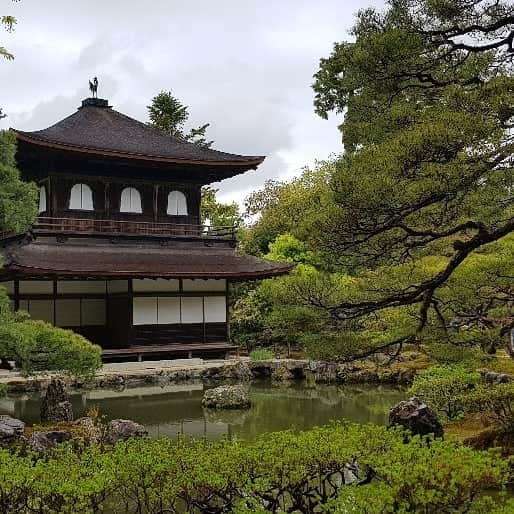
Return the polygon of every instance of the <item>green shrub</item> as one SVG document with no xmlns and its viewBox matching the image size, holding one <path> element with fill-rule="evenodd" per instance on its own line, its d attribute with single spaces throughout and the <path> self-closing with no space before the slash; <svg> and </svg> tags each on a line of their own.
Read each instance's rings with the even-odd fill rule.
<svg viewBox="0 0 514 514">
<path fill-rule="evenodd" d="M 258 361 L 267 360 L 275 358 L 274 354 L 270 349 L 264 348 L 260 348 L 252 351 L 249 356 L 252 361 Z"/>
<path fill-rule="evenodd" d="M 464 366 L 452 365 L 447 366 L 434 366 L 420 372 L 415 378 L 409 392 L 411 394 L 419 397 L 435 410 L 443 422 L 457 419 L 464 413 L 463 398 L 463 394 L 471 390 L 479 383 L 481 378 L 478 372 L 470 370 Z"/>
<path fill-rule="evenodd" d="M 441 364 L 464 364 L 477 367 L 483 366 L 495 359 L 492 356 L 483 352 L 478 346 L 470 346 L 456 345 L 441 343 L 431 343 L 424 346 L 428 354 L 432 359 Z"/>
<path fill-rule="evenodd" d="M 18 455 L 0 449 L 0 512 L 19 513 L 119 513 L 284 512 L 319 512 L 325 506 L 325 512 L 469 512 L 491 490 L 501 488 L 507 479 L 507 464 L 499 459 L 496 452 L 480 452 L 453 442 L 412 438 L 404 442 L 404 433 L 378 426 L 340 423 L 303 432 L 286 431 L 264 435 L 252 443 L 225 440 L 210 442 L 204 440 L 132 439 L 110 447 L 86 447 L 77 452 L 70 446 L 62 445 L 43 459 L 33 455 Z M 340 505 L 361 506 L 365 496 L 369 496 L 366 509 L 340 509 Z M 354 485 L 345 484 L 350 468 L 358 477 Z M 387 510 L 384 506 L 395 505 L 397 510 Z"/>
<path fill-rule="evenodd" d="M 0 399 L 6 396 L 7 392 L 7 386 L 4 384 L 0 384 Z"/>
<path fill-rule="evenodd" d="M 13 361 L 26 373 L 31 373 L 42 370 L 51 371 L 61 371 L 76 375 L 88 375 L 94 373 L 101 365 L 101 349 L 73 331 L 55 327 L 45 322 L 25 319 L 4 322 L 0 324 L 0 356 Z"/>
<path fill-rule="evenodd" d="M 510 382 L 489 386 L 483 385 L 479 386 L 462 396 L 462 402 L 466 411 L 472 413 L 479 413 L 495 425 L 504 431 L 509 432 L 514 431 L 514 383 Z"/>
</svg>

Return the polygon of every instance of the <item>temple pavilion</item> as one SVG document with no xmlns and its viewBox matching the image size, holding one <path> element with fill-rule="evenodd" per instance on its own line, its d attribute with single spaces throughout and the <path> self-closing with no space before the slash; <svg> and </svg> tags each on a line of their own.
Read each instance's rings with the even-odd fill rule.
<svg viewBox="0 0 514 514">
<path fill-rule="evenodd" d="M 180 141 L 163 135 L 156 129 L 114 110 L 105 99 L 86 98 L 76 112 L 46 129 L 30 132 L 15 130 L 17 138 L 17 162 L 23 178 L 39 185 L 39 216 L 33 227 L 25 234 L 3 234 L 0 243 L 3 265 L 0 278 L 12 298 L 15 308 L 27 310 L 32 317 L 78 332 L 103 348 L 104 358 L 120 357 L 217 355 L 224 354 L 231 349 L 228 309 L 229 283 L 277 276 L 288 272 L 291 266 L 237 253 L 234 227 L 212 227 L 201 225 L 201 187 L 258 168 L 264 157 L 231 154 Z"/>
</svg>

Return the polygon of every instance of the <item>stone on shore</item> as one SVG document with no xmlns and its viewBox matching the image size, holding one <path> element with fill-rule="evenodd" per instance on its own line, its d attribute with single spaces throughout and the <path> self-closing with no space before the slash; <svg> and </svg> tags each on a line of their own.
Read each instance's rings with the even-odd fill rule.
<svg viewBox="0 0 514 514">
<path fill-rule="evenodd" d="M 271 369 L 271 379 L 277 382 L 293 380 L 295 379 L 294 373 L 285 365 L 280 365 Z"/>
<path fill-rule="evenodd" d="M 391 409 L 389 416 L 389 427 L 398 425 L 407 429 L 414 435 L 425 435 L 432 434 L 436 437 L 442 437 L 444 434 L 443 428 L 435 413 L 417 397 L 413 397 L 408 400 L 400 402 Z"/>
<path fill-rule="evenodd" d="M 9 443 L 14 441 L 18 439 L 23 435 L 25 427 L 25 423 L 18 419 L 12 417 L 8 415 L 0 415 L 0 443 Z"/>
<path fill-rule="evenodd" d="M 72 405 L 69 399 L 64 382 L 59 379 L 52 379 L 47 388 L 46 392 L 42 398 L 41 405 L 41 421 L 44 422 L 54 423 L 59 422 L 71 422 L 73 419 L 73 414 Z"/>
<path fill-rule="evenodd" d="M 225 385 L 226 386 L 221 386 L 205 391 L 202 401 L 202 405 L 207 408 L 222 409 L 243 409 L 250 408 L 251 404 L 247 391 L 242 385 L 235 385 L 231 386 Z"/>
<path fill-rule="evenodd" d="M 53 448 L 58 444 L 71 440 L 72 436 L 70 433 L 63 430 L 52 430 L 48 431 L 36 431 L 31 434 L 27 441 L 27 445 L 32 451 L 43 452 Z"/>
<path fill-rule="evenodd" d="M 116 419 L 111 421 L 107 424 L 106 431 L 105 443 L 110 444 L 114 444 L 119 441 L 128 439 L 132 437 L 141 437 L 147 435 L 147 432 L 144 426 L 131 420 L 120 419 Z"/>
</svg>

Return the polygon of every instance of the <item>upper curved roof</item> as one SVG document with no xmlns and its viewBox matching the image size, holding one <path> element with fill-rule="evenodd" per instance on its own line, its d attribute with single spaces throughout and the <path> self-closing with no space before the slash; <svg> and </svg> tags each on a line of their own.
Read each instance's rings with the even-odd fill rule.
<svg viewBox="0 0 514 514">
<path fill-rule="evenodd" d="M 82 106 L 73 114 L 45 129 L 29 132 L 15 130 L 18 139 L 38 145 L 59 149 L 118 157 L 142 159 L 168 163 L 197 164 L 245 167 L 249 169 L 255 168 L 264 160 L 264 156 L 246 156 L 228 153 L 206 148 L 163 135 L 157 129 L 125 115 L 109 107 L 106 100 L 91 98 L 82 101 Z"/>
</svg>

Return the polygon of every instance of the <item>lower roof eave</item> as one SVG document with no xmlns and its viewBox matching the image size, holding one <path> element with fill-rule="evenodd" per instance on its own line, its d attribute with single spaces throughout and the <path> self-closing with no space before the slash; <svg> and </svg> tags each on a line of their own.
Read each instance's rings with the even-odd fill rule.
<svg viewBox="0 0 514 514">
<path fill-rule="evenodd" d="M 288 264 L 278 268 L 264 271 L 264 270 L 233 273 L 234 272 L 208 272 L 204 273 L 194 272 L 189 273 L 185 272 L 175 273 L 171 272 L 167 273 L 153 273 L 146 271 L 139 272 L 129 271 L 103 272 L 91 271 L 83 270 L 79 271 L 67 270 L 52 270 L 34 267 L 16 266 L 12 265 L 4 268 L 0 273 L 0 280 L 24 279 L 41 279 L 45 278 L 50 279 L 70 278 L 71 277 L 79 279 L 113 280 L 124 279 L 142 279 L 146 278 L 153 279 L 226 279 L 232 282 L 240 282 L 270 278 L 287 274 L 296 266 L 293 264 Z"/>
</svg>

